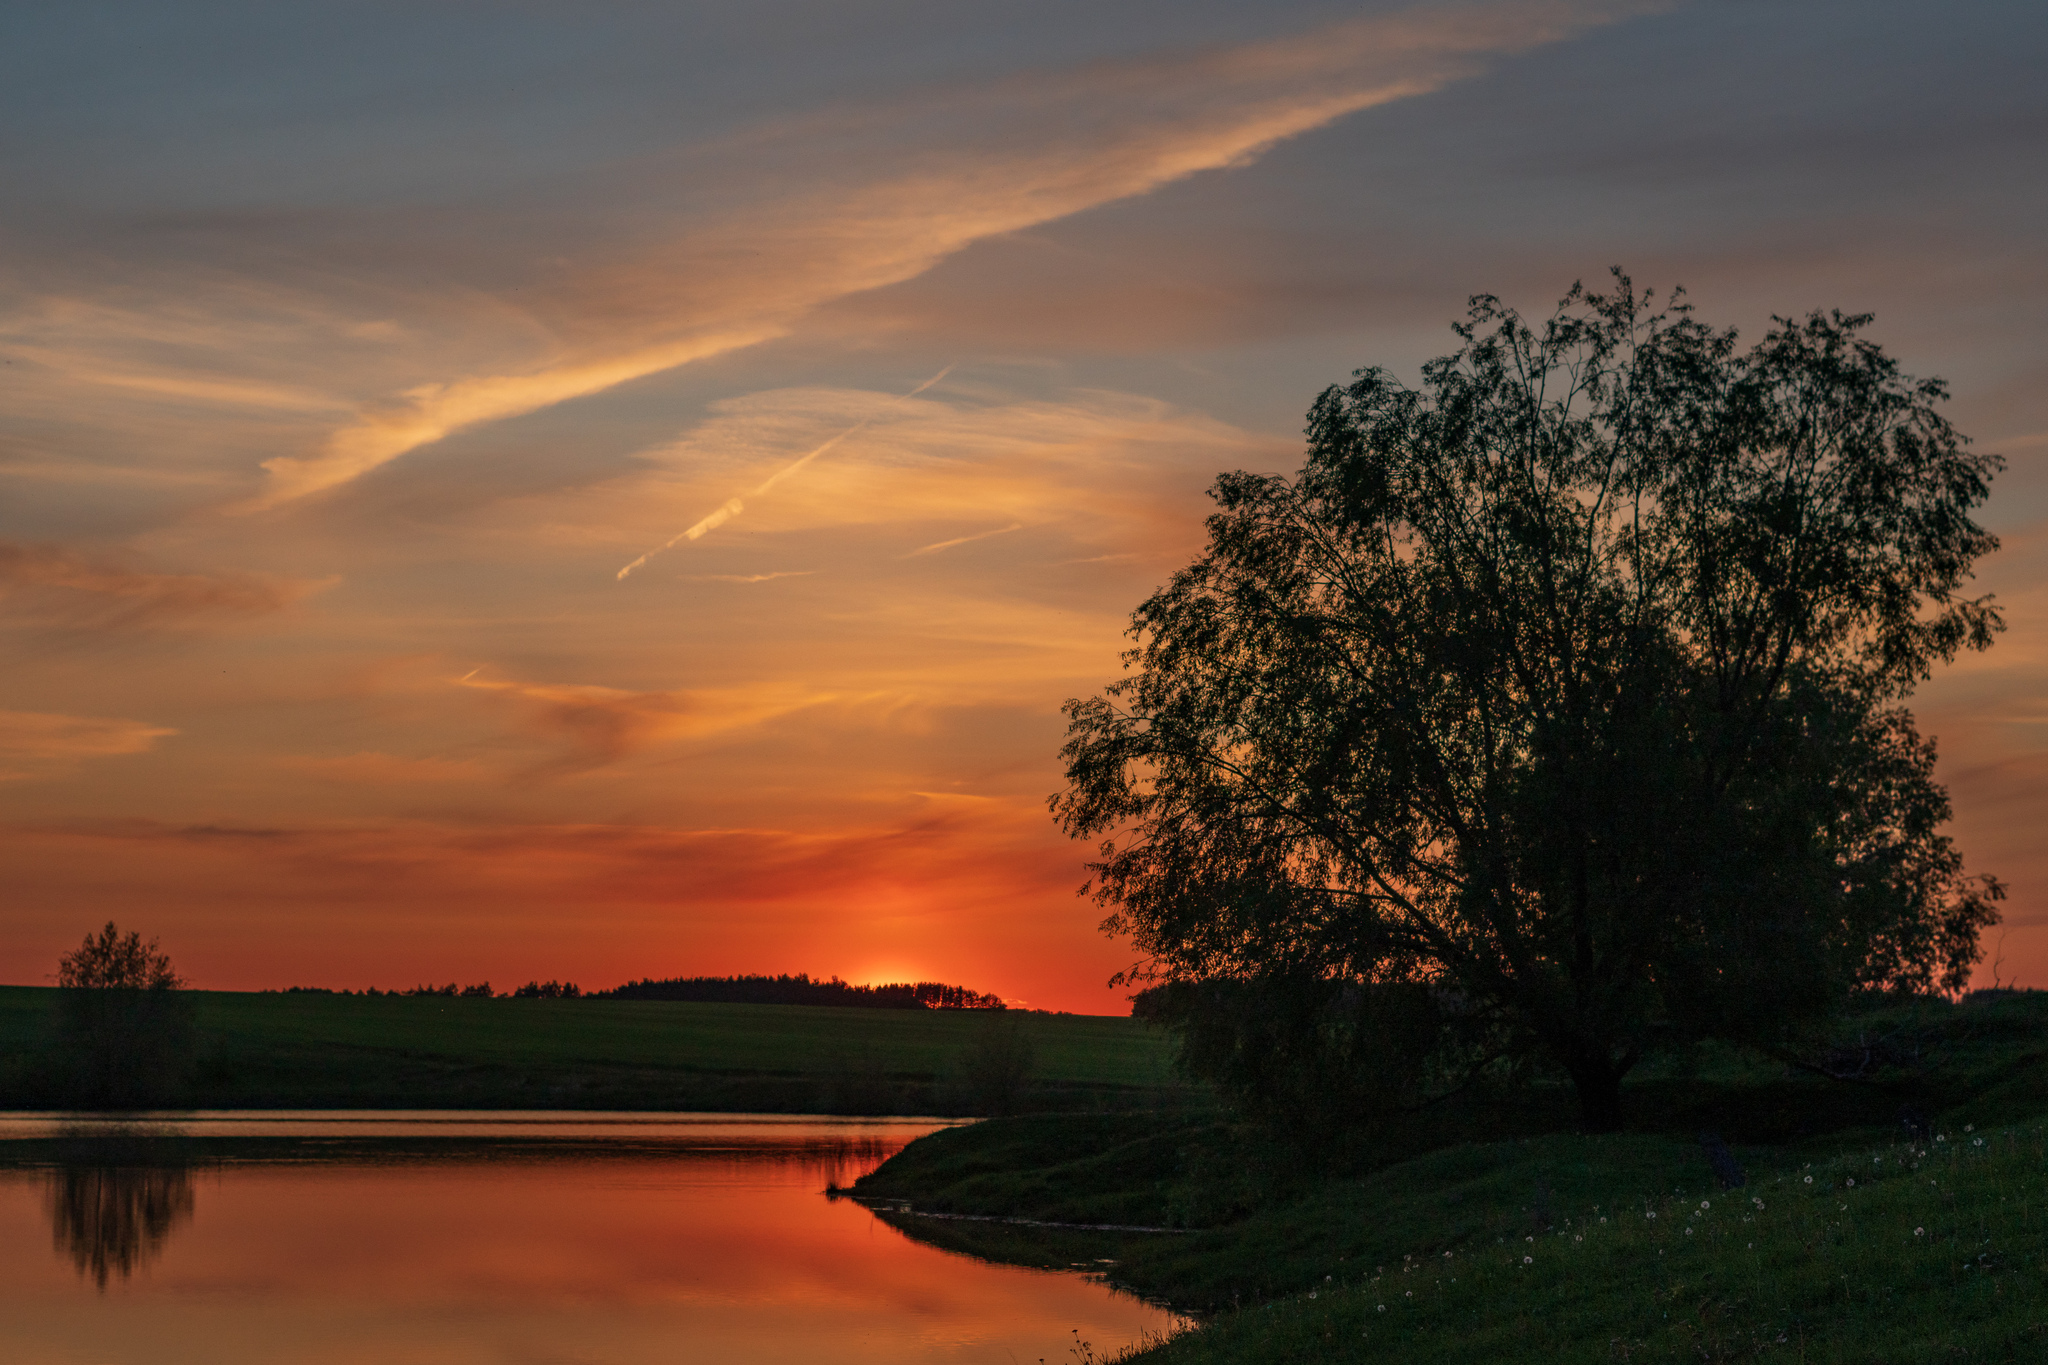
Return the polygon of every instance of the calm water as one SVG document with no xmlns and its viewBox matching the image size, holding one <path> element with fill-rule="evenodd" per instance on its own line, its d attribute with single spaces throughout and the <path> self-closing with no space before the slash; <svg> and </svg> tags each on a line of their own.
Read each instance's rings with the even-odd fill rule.
<svg viewBox="0 0 2048 1365">
<path fill-rule="evenodd" d="M 51 1116 L 0 1116 L 0 1140 L 61 1138 L 66 1145 L 44 1168 L 0 1170 L 0 1357 L 12 1365 L 304 1363 L 606 1365 L 611 1363 L 1068 1362 L 1075 1327 L 1101 1351 L 1170 1327 L 1171 1316 L 1080 1275 L 996 1266 L 914 1243 L 851 1202 L 823 1197 L 939 1122 L 795 1120 L 786 1116 L 345 1114 L 195 1116 L 172 1123 L 76 1125 Z M 203 1150 L 203 1164 L 162 1164 L 163 1152 Z M 142 1150 L 158 1165 L 107 1165 Z"/>
</svg>

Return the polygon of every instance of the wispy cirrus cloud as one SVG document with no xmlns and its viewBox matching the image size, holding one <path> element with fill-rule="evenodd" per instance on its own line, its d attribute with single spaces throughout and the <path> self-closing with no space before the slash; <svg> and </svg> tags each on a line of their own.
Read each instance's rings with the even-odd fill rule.
<svg viewBox="0 0 2048 1365">
<path fill-rule="evenodd" d="M 566 776 L 616 763 L 657 744 L 709 737 L 759 724 L 838 699 L 836 695 L 786 684 L 768 684 L 760 687 L 637 692 L 595 685 L 560 684 L 481 678 L 473 674 L 454 680 L 457 686 L 493 694 L 519 704 L 522 730 L 558 749 L 557 756 L 525 769 L 526 778 Z"/>
<path fill-rule="evenodd" d="M 1142 194 L 1199 172 L 1243 165 L 1275 144 L 1372 106 L 1433 91 L 1481 68 L 1488 58 L 1528 49 L 1665 5 L 1638 0 L 1551 0 L 1428 8 L 1349 21 L 1290 38 L 1135 60 L 1109 61 L 788 122 L 704 152 L 757 164 L 743 179 L 761 187 L 744 210 L 680 227 L 672 240 L 559 280 L 533 306 L 554 319 L 557 353 L 522 371 L 464 375 L 417 384 L 331 433 L 314 453 L 267 459 L 270 482 L 251 507 L 273 506 L 331 488 L 461 429 L 528 413 L 783 335 L 804 315 L 830 301 L 914 278 L 970 244 Z M 871 151 L 846 170 L 830 159 L 844 136 L 892 147 L 879 174 Z"/>
<path fill-rule="evenodd" d="M 739 497 L 734 497 L 658 547 L 644 553 L 617 571 L 616 579 L 623 580 L 655 555 L 687 540 L 695 540 L 739 514 L 745 506 Z M 875 418 L 871 414 L 832 436 L 797 459 L 771 474 L 749 493 L 747 497 L 761 497 L 772 491 L 777 484 L 801 472 L 805 467 L 866 427 Z M 897 397 L 890 406 L 900 405 L 927 391 L 944 379 L 953 367 L 947 366 L 908 392 Z"/>
<path fill-rule="evenodd" d="M 226 619 L 265 615 L 280 611 L 333 580 L 314 581 L 232 572 L 203 574 L 162 572 L 136 568 L 110 556 L 86 554 L 57 545 L 0 542 L 0 598 L 13 597 L 35 617 L 67 625 L 89 627 L 141 627 L 209 618 Z"/>
<path fill-rule="evenodd" d="M 1171 518 L 1181 538 L 1200 521 L 1195 496 L 1222 468 L 1276 467 L 1295 458 L 1294 446 L 1153 399 L 1092 389 L 1029 401 L 957 379 L 947 392 L 906 402 L 872 391 L 818 388 L 768 390 L 716 402 L 705 420 L 675 440 L 641 453 L 655 471 L 621 481 L 582 516 L 628 518 L 620 534 L 635 534 L 665 507 L 699 505 L 731 484 L 787 468 L 791 452 L 812 449 L 820 436 L 859 423 L 859 434 L 754 510 L 764 529 L 1010 522 L 974 537 L 943 537 L 904 557 L 918 558 L 976 538 L 1053 523 L 1084 541 L 1140 536 L 1150 548 L 1154 524 Z M 1161 480 L 1183 487 L 1190 504 L 1167 511 Z"/>
<path fill-rule="evenodd" d="M 457 783 L 474 783 L 493 776 L 483 764 L 474 760 L 437 757 L 409 757 L 374 751 L 345 755 L 320 757 L 300 756 L 279 760 L 284 768 L 333 782 L 359 785 L 407 787 Z"/>
<path fill-rule="evenodd" d="M 128 719 L 77 716 L 59 713 L 0 711 L 0 781 L 27 780 L 65 775 L 85 760 L 143 753 L 153 748 L 158 739 L 179 733 L 174 729 Z"/>
</svg>

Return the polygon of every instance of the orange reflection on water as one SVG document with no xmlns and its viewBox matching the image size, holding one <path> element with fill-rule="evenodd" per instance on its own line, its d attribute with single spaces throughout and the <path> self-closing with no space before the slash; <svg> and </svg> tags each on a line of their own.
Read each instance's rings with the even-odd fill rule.
<svg viewBox="0 0 2048 1365">
<path fill-rule="evenodd" d="M 698 1151 L 662 1157 L 485 1158 L 381 1164 L 234 1165 L 193 1175 L 196 1212 L 160 1246 L 157 1260 L 102 1292 L 51 1250 L 35 1176 L 0 1181 L 0 1305 L 9 1359 L 56 1362 L 391 1362 L 880 1362 L 1031 1361 L 1066 1357 L 1072 1327 L 1103 1349 L 1169 1326 L 1168 1315 L 1076 1276 L 996 1266 L 915 1244 L 850 1202 L 828 1202 L 819 1191 L 845 1147 L 779 1153 Z"/>
</svg>

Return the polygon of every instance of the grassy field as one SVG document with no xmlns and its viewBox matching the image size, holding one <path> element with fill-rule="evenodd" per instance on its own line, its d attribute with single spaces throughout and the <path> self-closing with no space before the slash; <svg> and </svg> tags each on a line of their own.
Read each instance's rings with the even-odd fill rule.
<svg viewBox="0 0 2048 1365">
<path fill-rule="evenodd" d="M 1862 1039 L 1881 1039 L 1895 1061 L 1864 1083 L 1831 1082 L 1728 1058 L 1696 1060 L 1630 1087 L 1637 1131 L 1593 1138 L 1572 1133 L 1562 1094 L 1528 1094 L 1521 1135 L 1500 1135 L 1513 1113 L 1448 1106 L 1393 1137 L 1373 1169 L 1324 1174 L 1214 1115 L 1007 1118 L 923 1138 L 855 1187 L 891 1222 L 924 1241 L 1013 1263 L 1099 1270 L 1129 1290 L 1210 1316 L 1205 1325 L 1135 1357 L 1147 1365 L 1258 1365 L 1286 1361 L 1488 1362 L 1744 1360 L 1867 1362 L 2048 1359 L 2048 997 L 1971 1007 L 1925 1006 L 1866 1018 Z M 1744 1123 L 1756 1128 L 1733 1148 L 1749 1183 L 1724 1192 L 1697 1137 L 1702 1125 L 1742 1138 Z M 931 1218 L 929 1212 L 1168 1227 L 1174 1232 L 1120 1233 Z M 1934 1121 L 1936 1137 L 1911 1143 L 1894 1116 L 1902 1095 Z"/>
<path fill-rule="evenodd" d="M 945 1106 L 963 1055 L 994 1019 L 980 1012 L 650 1002 L 192 992 L 201 1052 L 190 1100 L 197 1107 L 454 1107 L 715 1108 L 765 1111 L 931 1112 Z M 1077 1108 L 1148 1102 L 1172 1088 L 1168 1040 L 1131 1018 L 1005 1013 L 1001 1020 L 1023 1030 L 1037 1059 L 1028 1101 Z M 0 1082 L 0 1106 L 36 1104 L 34 1060 L 46 1043 L 53 989 L 0 986 L 0 1053 L 15 1062 Z"/>
<path fill-rule="evenodd" d="M 1730 1192 L 1696 1179 L 1679 1193 L 1588 1199 L 1584 1189 L 1539 1224 L 1479 1237 L 1442 1219 L 1430 1229 L 1426 1209 L 1401 1209 L 1408 1246 L 1380 1237 L 1368 1257 L 1337 1261 L 1316 1289 L 1238 1312 L 1137 1356 L 1156 1365 L 1246 1365 L 1309 1360 L 1476 1362 L 1716 1361 L 1768 1357 L 1805 1363 L 2048 1359 L 2048 1133 L 2033 1124 L 1944 1134 L 1924 1143 L 1854 1143 L 1831 1158 L 1783 1165 Z M 1510 1153 L 1490 1174 L 1534 1173 Z M 1395 1186 L 1380 1194 L 1413 1205 L 1414 1193 Z M 1373 1219 L 1389 1206 L 1379 1202 L 1352 1211 Z M 1596 1170 L 1619 1153 L 1587 1151 Z"/>
</svg>

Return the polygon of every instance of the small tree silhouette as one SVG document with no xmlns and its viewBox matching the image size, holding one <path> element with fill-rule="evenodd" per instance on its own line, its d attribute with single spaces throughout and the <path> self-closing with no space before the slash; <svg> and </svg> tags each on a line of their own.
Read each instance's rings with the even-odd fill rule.
<svg viewBox="0 0 2048 1365">
<path fill-rule="evenodd" d="M 193 1044 L 190 1009 L 180 989 L 185 983 L 154 939 L 145 943 L 137 932 L 122 934 L 111 920 L 96 934 L 88 934 L 78 950 L 59 959 L 57 1021 L 61 1069 L 70 1101 L 85 1108 L 132 1108 L 167 1102 L 177 1095 L 191 1066 Z"/>
<path fill-rule="evenodd" d="M 187 983 L 176 973 L 167 954 L 160 951 L 156 940 L 144 943 L 137 931 L 122 935 L 112 920 L 96 935 L 88 933 L 80 949 L 60 958 L 58 977 L 60 987 L 75 989 L 178 989 Z"/>
</svg>

